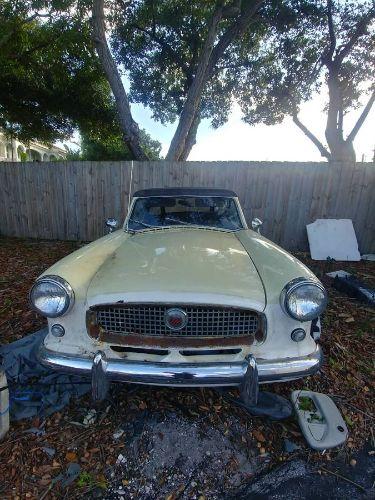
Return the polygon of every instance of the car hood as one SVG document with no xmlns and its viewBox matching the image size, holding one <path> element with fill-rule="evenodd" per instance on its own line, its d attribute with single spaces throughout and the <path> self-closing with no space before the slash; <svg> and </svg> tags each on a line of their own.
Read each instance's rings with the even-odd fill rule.
<svg viewBox="0 0 375 500">
<path fill-rule="evenodd" d="M 175 228 L 152 231 L 142 231 L 126 238 L 104 261 L 93 277 L 87 291 L 87 305 L 120 301 L 129 302 L 208 303 L 251 308 L 261 311 L 265 309 L 265 294 L 262 282 L 247 251 L 234 233 L 202 229 L 182 228 Z"/>
</svg>

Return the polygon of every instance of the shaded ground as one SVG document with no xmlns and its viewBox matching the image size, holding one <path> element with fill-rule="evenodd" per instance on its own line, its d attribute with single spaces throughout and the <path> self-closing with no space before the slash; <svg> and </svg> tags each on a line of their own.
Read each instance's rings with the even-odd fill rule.
<svg viewBox="0 0 375 500">
<path fill-rule="evenodd" d="M 328 393 L 334 398 L 344 416 L 350 431 L 349 441 L 342 448 L 323 454 L 308 450 L 293 418 L 282 423 L 272 423 L 250 416 L 212 390 L 183 390 L 121 385 L 113 387 L 109 400 L 96 407 L 95 424 L 85 427 L 83 422 L 92 406 L 90 399 L 85 398 L 49 418 L 13 423 L 9 434 L 0 444 L 0 498 L 7 498 L 72 498 L 102 496 L 109 498 L 222 498 L 227 495 L 236 495 L 252 478 L 292 459 L 303 459 L 314 470 L 323 467 L 335 470 L 337 461 L 347 463 L 366 440 L 374 446 L 374 309 L 335 291 L 325 273 L 331 270 L 343 269 L 353 273 L 374 286 L 375 264 L 370 262 L 352 263 L 316 263 L 300 253 L 299 258 L 309 265 L 327 286 L 331 302 L 323 319 L 322 346 L 327 359 L 320 375 L 287 384 L 274 384 L 267 389 L 289 396 L 291 389 L 306 388 Z M 35 278 L 47 267 L 76 248 L 76 243 L 38 241 L 0 238 L 0 342 L 10 342 L 44 326 L 44 320 L 29 310 L 27 294 Z M 79 464 L 78 478 L 67 487 L 53 480 L 68 469 L 69 464 Z M 285 438 L 300 447 L 291 453 L 285 451 Z M 364 493 L 355 488 L 358 495 Z"/>
<path fill-rule="evenodd" d="M 347 465 L 341 460 L 337 460 L 334 466 L 325 467 L 313 466 L 305 461 L 300 459 L 293 460 L 280 467 L 276 468 L 270 472 L 253 481 L 242 490 L 236 494 L 236 498 L 242 500 L 248 499 L 257 500 L 298 500 L 303 499 L 307 500 L 332 499 L 349 500 L 360 497 L 370 499 L 375 498 L 374 484 L 375 476 L 375 458 L 373 452 L 367 448 L 355 455 L 356 466 Z"/>
</svg>

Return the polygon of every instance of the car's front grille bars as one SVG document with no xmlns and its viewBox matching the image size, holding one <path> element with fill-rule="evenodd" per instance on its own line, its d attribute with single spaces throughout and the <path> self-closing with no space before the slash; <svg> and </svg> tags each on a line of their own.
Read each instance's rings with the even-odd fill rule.
<svg viewBox="0 0 375 500">
<path fill-rule="evenodd" d="M 253 341 L 261 342 L 265 333 L 261 315 L 254 311 L 245 309 L 215 306 L 175 304 L 111 304 L 92 307 L 92 311 L 95 315 L 95 322 L 99 331 L 109 334 L 154 337 L 203 338 L 210 339 L 228 337 L 253 337 Z M 183 310 L 187 316 L 187 323 L 185 327 L 177 331 L 169 329 L 165 320 L 166 312 L 173 307 Z"/>
</svg>

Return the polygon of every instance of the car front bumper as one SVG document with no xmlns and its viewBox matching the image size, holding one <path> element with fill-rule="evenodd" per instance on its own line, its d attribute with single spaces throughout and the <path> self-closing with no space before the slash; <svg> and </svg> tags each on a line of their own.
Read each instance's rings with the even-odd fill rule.
<svg viewBox="0 0 375 500">
<path fill-rule="evenodd" d="M 183 363 L 177 364 L 157 362 L 147 362 L 129 361 L 122 359 L 106 358 L 104 353 L 97 352 L 92 358 L 59 353 L 48 349 L 43 345 L 39 348 L 38 357 L 42 364 L 56 370 L 102 378 L 112 381 L 167 386 L 201 387 L 214 386 L 240 386 L 243 382 L 249 368 L 249 357 L 241 362 L 222 362 L 193 364 Z M 314 352 L 306 356 L 291 358 L 270 359 L 250 358 L 255 361 L 259 383 L 267 383 L 292 380 L 308 376 L 316 372 L 321 366 L 323 359 L 321 348 L 317 345 Z"/>
</svg>

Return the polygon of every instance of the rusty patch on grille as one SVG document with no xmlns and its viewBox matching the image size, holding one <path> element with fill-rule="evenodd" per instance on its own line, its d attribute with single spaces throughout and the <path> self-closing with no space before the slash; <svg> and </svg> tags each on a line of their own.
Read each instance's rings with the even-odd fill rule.
<svg viewBox="0 0 375 500">
<path fill-rule="evenodd" d="M 266 337 L 262 327 L 263 323 L 262 319 L 260 322 L 261 326 L 255 333 L 250 335 L 203 337 L 167 336 L 153 336 L 141 334 L 126 334 L 107 331 L 97 324 L 97 315 L 95 309 L 89 309 L 86 314 L 86 322 L 88 334 L 93 338 L 98 341 L 115 344 L 122 346 L 147 347 L 154 348 L 189 348 L 212 347 L 230 347 L 237 346 L 252 345 L 255 341 L 260 342 Z"/>
<path fill-rule="evenodd" d="M 174 347 L 181 348 L 192 347 L 190 348 L 207 347 L 237 346 L 240 345 L 250 345 L 254 342 L 254 338 L 252 335 L 248 336 L 232 337 L 212 338 L 160 337 L 115 334 L 104 332 L 100 332 L 98 340 L 109 343 L 121 345 L 134 346 L 170 348 Z"/>
</svg>

